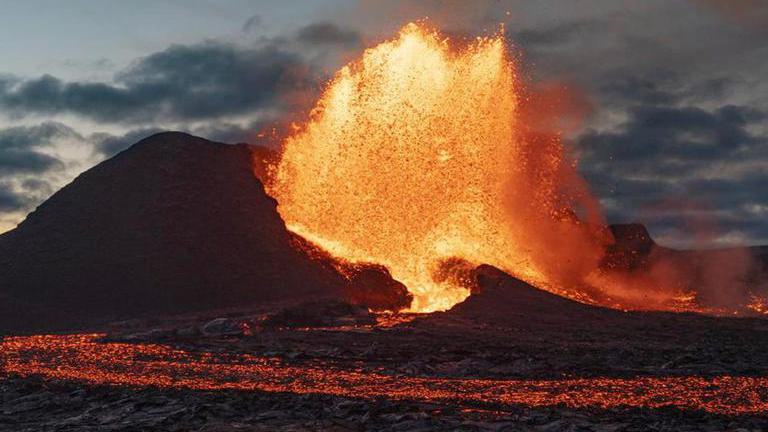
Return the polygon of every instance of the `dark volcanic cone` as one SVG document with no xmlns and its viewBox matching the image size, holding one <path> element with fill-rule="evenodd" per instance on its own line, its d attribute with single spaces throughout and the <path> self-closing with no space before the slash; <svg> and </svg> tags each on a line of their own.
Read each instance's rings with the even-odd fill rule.
<svg viewBox="0 0 768 432">
<path fill-rule="evenodd" d="M 602 264 L 603 268 L 611 269 L 632 271 L 641 268 L 647 267 L 649 262 L 649 257 L 653 251 L 657 246 L 644 225 L 636 223 L 629 224 L 618 224 L 610 225 L 609 228 L 615 240 L 614 244 L 608 248 L 605 259 Z"/>
<path fill-rule="evenodd" d="M 494 267 L 487 265 L 481 265 L 474 270 L 472 275 L 475 286 L 471 295 L 463 302 L 450 309 L 447 314 L 459 317 L 472 319 L 491 324 L 506 326 L 527 326 L 534 324 L 550 323 L 555 324 L 569 323 L 598 322 L 605 318 L 613 318 L 623 313 L 605 308 L 587 305 L 547 292 L 518 279 Z"/>
<path fill-rule="evenodd" d="M 393 279 L 386 267 L 373 264 L 358 264 L 356 265 L 349 265 L 345 272 L 348 279 L 348 284 L 345 290 L 345 296 L 348 301 L 353 304 L 366 306 L 375 311 L 397 311 L 408 307 L 414 298 L 408 291 L 405 285 Z"/>
<path fill-rule="evenodd" d="M 290 247 L 295 240 L 276 212 L 276 202 L 266 194 L 260 181 L 254 178 L 251 149 L 245 145 L 223 145 L 185 134 L 168 132 L 155 135 L 87 171 L 51 197 L 14 230 L 0 236 L 0 331 L 25 331 L 69 328 L 119 319 L 239 305 L 257 301 L 314 295 L 339 295 L 346 282 L 330 265 L 308 258 L 301 248 Z"/>
</svg>

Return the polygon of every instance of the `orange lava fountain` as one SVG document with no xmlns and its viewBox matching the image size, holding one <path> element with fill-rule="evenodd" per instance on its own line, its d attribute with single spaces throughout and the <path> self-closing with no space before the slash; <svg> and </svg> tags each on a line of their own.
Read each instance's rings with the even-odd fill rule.
<svg viewBox="0 0 768 432">
<path fill-rule="evenodd" d="M 282 158 L 274 173 L 270 192 L 279 202 L 278 209 L 290 229 L 328 250 L 331 254 L 351 262 L 374 262 L 387 266 L 394 278 L 405 284 L 415 297 L 410 310 L 424 312 L 448 309 L 470 294 L 455 271 L 486 262 L 540 287 L 573 298 L 589 300 L 580 284 L 596 270 L 604 247 L 593 226 L 602 227 L 593 202 L 556 136 L 536 136 L 528 130 L 521 107 L 526 99 L 503 36 L 480 38 L 459 48 L 438 33 L 418 24 L 407 24 L 396 39 L 367 50 L 360 60 L 341 69 L 327 88 L 306 125 L 285 141 Z"/>
</svg>

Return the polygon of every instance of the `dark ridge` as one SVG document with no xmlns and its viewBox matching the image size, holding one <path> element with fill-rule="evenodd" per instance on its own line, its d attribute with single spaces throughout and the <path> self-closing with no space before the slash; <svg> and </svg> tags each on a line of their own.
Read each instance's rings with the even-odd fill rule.
<svg viewBox="0 0 768 432">
<path fill-rule="evenodd" d="M 413 298 L 406 286 L 392 278 L 390 272 L 386 267 L 375 264 L 358 264 L 356 265 L 348 265 L 344 271 L 348 280 L 348 284 L 345 290 L 345 298 L 351 303 L 357 305 L 363 305 L 375 311 L 396 311 L 409 307 Z"/>
<path fill-rule="evenodd" d="M 614 238 L 615 242 L 606 251 L 606 255 L 602 263 L 603 268 L 615 270 L 625 270 L 632 271 L 643 268 L 648 267 L 650 254 L 657 246 L 644 225 L 637 223 L 631 223 L 629 224 L 618 224 L 610 225 L 609 228 Z"/>
<path fill-rule="evenodd" d="M 406 308 L 411 304 L 413 297 L 403 284 L 393 279 L 388 269 L 384 266 L 372 263 L 351 263 L 335 259 L 327 252 L 311 242 L 295 234 L 292 243 L 296 248 L 300 249 L 309 257 L 317 263 L 331 270 L 340 272 L 344 276 L 343 291 L 344 300 L 352 305 L 363 306 L 375 311 L 396 311 Z"/>
<path fill-rule="evenodd" d="M 278 151 L 271 148 L 260 145 L 249 145 L 252 155 L 254 171 L 255 176 L 264 184 L 268 185 L 269 183 L 270 167 L 278 162 L 280 158 L 280 154 Z"/>
<path fill-rule="evenodd" d="M 641 252 L 649 252 L 650 250 L 656 243 L 651 237 L 646 227 L 639 223 L 631 223 L 627 224 L 613 224 L 608 226 L 617 243 L 621 244 L 625 247 L 631 248 Z"/>
<path fill-rule="evenodd" d="M 474 270 L 473 275 L 475 286 L 471 295 L 463 302 L 458 304 L 448 311 L 450 315 L 503 325 L 523 325 L 534 322 L 541 323 L 577 322 L 601 317 L 612 317 L 623 312 L 584 304 L 547 292 L 518 279 L 494 267 L 487 265 L 481 265 Z"/>
<path fill-rule="evenodd" d="M 176 132 L 164 132 L 146 138 L 121 153 L 85 172 L 42 204 L 15 229 L 0 237 L 0 332 L 56 330 L 87 326 L 113 320 L 247 304 L 252 302 L 322 293 L 338 295 L 346 281 L 331 267 L 309 259 L 290 244 L 294 240 L 276 211 L 276 201 L 266 194 L 261 182 L 254 176 L 252 151 L 247 145 L 227 145 Z"/>
</svg>

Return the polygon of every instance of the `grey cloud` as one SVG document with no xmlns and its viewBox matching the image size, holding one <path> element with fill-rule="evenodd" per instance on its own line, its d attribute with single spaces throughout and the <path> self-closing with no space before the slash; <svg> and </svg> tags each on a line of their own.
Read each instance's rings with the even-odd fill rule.
<svg viewBox="0 0 768 432">
<path fill-rule="evenodd" d="M 579 38 L 582 34 L 593 32 L 593 29 L 600 24 L 597 20 L 576 20 L 574 21 L 566 21 L 557 23 L 553 26 L 524 29 L 511 32 L 510 37 L 515 41 L 521 44 L 525 49 L 536 49 L 545 48 L 549 46 L 562 45 L 571 41 L 575 38 Z"/>
<path fill-rule="evenodd" d="M 198 127 L 191 131 L 194 135 L 202 136 L 214 141 L 232 144 L 241 143 L 253 143 L 260 139 L 256 136 L 271 122 L 267 119 L 254 121 L 246 125 L 242 125 L 229 123 L 217 123 L 209 124 Z"/>
<path fill-rule="evenodd" d="M 47 196 L 53 194 L 55 191 L 50 183 L 45 180 L 41 178 L 26 178 L 21 180 L 21 188 L 27 191 L 33 192 L 38 195 L 43 195 Z"/>
<path fill-rule="evenodd" d="M 628 119 L 614 130 L 602 131 L 589 130 L 579 140 L 577 144 L 582 153 L 581 169 L 597 193 L 607 204 L 607 216 L 611 222 L 625 222 L 639 219 L 650 225 L 651 230 L 682 239 L 692 237 L 697 226 L 690 221 L 705 219 L 722 233 L 737 232 L 755 240 L 768 240 L 768 226 L 764 221 L 765 215 L 749 209 L 768 208 L 768 160 L 768 137 L 751 131 L 766 119 L 766 113 L 753 107 L 726 105 L 710 110 L 689 106 L 641 105 L 628 109 Z M 730 172 L 727 168 L 740 167 L 761 159 L 765 165 Z M 672 94 L 671 100 L 680 100 L 679 95 Z"/>
<path fill-rule="evenodd" d="M 685 182 L 684 186 L 686 190 L 695 191 L 697 199 L 706 201 L 717 202 L 718 208 L 727 209 L 733 212 L 739 211 L 741 216 L 746 217 L 750 213 L 747 209 L 752 206 L 761 205 L 768 207 L 768 170 L 751 172 L 725 179 L 721 178 L 707 179 L 692 179 Z"/>
<path fill-rule="evenodd" d="M 51 170 L 64 168 L 62 162 L 50 155 L 40 152 L 40 148 L 50 145 L 55 139 L 80 137 L 75 131 L 60 123 L 48 122 L 36 126 L 16 127 L 0 130 L 0 175 L 32 173 L 41 173 Z"/>
<path fill-rule="evenodd" d="M 266 136 L 261 136 L 260 132 L 268 127 L 275 129 L 275 133 L 284 133 L 283 127 L 275 123 L 270 117 L 254 121 L 245 125 L 223 122 L 214 122 L 187 129 L 182 128 L 180 131 L 203 137 L 214 141 L 232 144 L 242 143 L 270 145 L 270 139 Z M 87 138 L 94 143 L 95 151 L 105 157 L 110 157 L 124 150 L 143 139 L 154 134 L 165 131 L 165 129 L 154 127 L 144 127 L 130 130 L 121 135 L 102 133 L 94 134 Z"/>
<path fill-rule="evenodd" d="M 361 44 L 361 35 L 356 31 L 350 29 L 342 28 L 330 22 L 317 22 L 301 28 L 298 32 L 296 39 L 302 43 L 312 45 L 337 45 L 356 46 Z"/>
<path fill-rule="evenodd" d="M 624 105 L 628 102 L 632 104 L 655 105 L 670 105 L 675 104 L 680 101 L 681 96 L 679 93 L 670 91 L 664 88 L 657 75 L 653 79 L 634 76 L 623 73 L 613 79 L 608 78 L 600 90 L 610 100 L 618 101 Z"/>
<path fill-rule="evenodd" d="M 607 107 L 627 108 L 627 106 L 644 105 L 671 106 L 723 100 L 732 92 L 734 87 L 744 84 L 739 78 L 735 77 L 716 76 L 696 79 L 682 77 L 678 74 L 667 71 L 660 71 L 642 76 L 637 75 L 625 70 L 616 70 L 605 75 L 601 81 L 598 91 Z"/>
<path fill-rule="evenodd" d="M 139 60 L 116 76 L 115 84 L 79 82 L 66 82 L 49 75 L 19 83 L 0 92 L 0 107 L 14 115 L 71 113 L 100 121 L 126 123 L 141 121 L 176 120 L 193 120 L 245 113 L 267 107 L 273 109 L 282 105 L 281 94 L 300 90 L 308 84 L 302 72 L 307 68 L 299 56 L 269 44 L 253 49 L 244 49 L 228 44 L 210 42 L 197 45 L 175 45 Z"/>
<path fill-rule="evenodd" d="M 545 13 L 538 5 L 521 5 L 533 19 L 522 19 L 510 26 L 512 38 L 523 48 L 524 65 L 536 79 L 565 78 L 589 91 L 603 111 L 626 109 L 628 105 L 655 103 L 664 104 L 683 103 L 701 105 L 732 103 L 737 104 L 751 104 L 766 91 L 763 77 L 768 72 L 766 35 L 743 31 L 711 13 L 711 8 L 701 8 L 689 1 L 648 0 L 637 4 L 608 5 L 597 0 L 586 0 L 578 4 L 565 2 Z M 726 9 L 730 1 L 714 1 Z"/>
<path fill-rule="evenodd" d="M 61 166 L 60 161 L 54 157 L 35 152 L 28 152 L 4 149 L 0 151 L 0 174 L 25 173 L 37 173 L 47 171 L 53 168 Z"/>
<path fill-rule="evenodd" d="M 26 211 L 39 202 L 40 197 L 47 196 L 52 192 L 49 184 L 45 179 L 45 175 L 65 169 L 64 164 L 57 158 L 41 151 L 62 139 L 83 139 L 78 133 L 65 125 L 54 122 L 47 122 L 38 125 L 13 127 L 0 130 L 0 213 Z"/>
<path fill-rule="evenodd" d="M 59 122 L 45 122 L 34 126 L 18 126 L 0 130 L 0 147 L 9 148 L 20 148 L 43 147 L 51 144 L 54 140 L 62 138 L 83 138 L 80 134 L 71 128 L 64 124 Z"/>
<path fill-rule="evenodd" d="M 131 130 L 122 135 L 115 135 L 102 133 L 91 135 L 90 140 L 94 142 L 95 150 L 102 155 L 106 157 L 110 157 L 124 150 L 144 138 L 163 131 L 163 129 L 152 127 L 148 127 Z"/>
<path fill-rule="evenodd" d="M 21 210 L 25 208 L 27 204 L 26 200 L 21 196 L 13 191 L 6 185 L 0 184 L 0 212 L 13 212 Z"/>
<path fill-rule="evenodd" d="M 768 106 L 764 76 L 768 71 L 765 32 L 752 25 L 765 9 L 754 0 L 691 0 L 702 9 L 687 1 L 647 0 L 641 5 L 609 5 L 601 1 L 563 2 L 550 9 L 531 3 L 520 3 L 510 9 L 522 18 L 508 26 L 512 40 L 524 49 L 524 65 L 530 65 L 533 79 L 564 78 L 588 92 L 598 108 L 597 118 L 577 140 L 584 174 L 607 206 L 608 219 L 617 221 L 648 217 L 657 230 L 668 229 L 688 216 L 681 209 L 678 219 L 658 213 L 654 203 L 681 198 L 700 198 L 711 203 L 709 211 L 729 228 L 767 239 L 768 224 L 747 209 L 767 203 L 761 191 L 768 186 L 756 170 L 733 169 L 743 163 L 768 160 L 768 137 L 761 134 Z M 288 110 L 285 93 L 308 90 L 321 68 L 331 69 L 334 54 L 360 45 L 360 33 L 328 22 L 313 23 L 279 40 L 262 41 L 251 50 L 216 42 L 172 47 L 138 60 L 108 83 L 68 82 L 50 75 L 30 80 L 0 75 L 0 111 L 17 115 L 70 113 L 101 121 L 123 123 L 134 129 L 122 136 L 101 135 L 94 138 L 99 152 L 109 156 L 159 129 L 147 125 L 194 121 L 191 132 L 224 142 L 250 141 L 262 123 L 240 125 L 227 116 L 246 114 L 258 119 Z M 473 4 L 454 2 L 472 14 L 472 20 L 451 12 L 457 19 L 441 21 L 458 34 L 475 35 L 501 21 Z M 244 23 L 243 32 L 253 32 L 262 24 L 256 15 Z M 314 78 L 298 73 L 309 70 Z"/>
<path fill-rule="evenodd" d="M 60 62 L 61 65 L 69 68 L 85 70 L 92 71 L 97 71 L 110 70 L 115 68 L 115 65 L 113 61 L 107 58 L 97 58 L 99 59 L 87 60 L 82 60 L 68 59 Z"/>
<path fill-rule="evenodd" d="M 580 140 L 579 146 L 590 156 L 605 160 L 610 158 L 622 161 L 638 162 L 649 159 L 658 160 L 661 164 L 665 159 L 694 161 L 709 160 L 724 160 L 762 142 L 766 138 L 754 136 L 747 129 L 748 125 L 765 118 L 765 113 L 750 107 L 727 105 L 711 112 L 697 107 L 642 106 L 632 107 L 629 111 L 629 119 L 616 131 L 604 132 L 588 131 Z"/>
<path fill-rule="evenodd" d="M 692 0 L 697 4 L 710 8 L 719 13 L 725 18 L 745 27 L 751 31 L 767 33 L 766 26 L 768 26 L 768 3 L 762 0 Z"/>
<path fill-rule="evenodd" d="M 248 18 L 242 27 L 242 32 L 247 33 L 252 32 L 258 29 L 261 25 L 263 21 L 262 17 L 258 13 Z"/>
<path fill-rule="evenodd" d="M 333 57 L 329 51 L 360 46 L 360 33 L 328 22 L 319 22 L 301 28 L 290 38 L 263 39 L 253 48 L 245 48 L 228 43 L 210 41 L 192 45 L 173 45 L 164 50 L 136 60 L 132 65 L 116 74 L 113 82 L 69 82 L 48 74 L 37 78 L 24 80 L 0 76 L 0 109 L 10 116 L 73 114 L 98 121 L 129 124 L 170 121 L 193 121 L 222 118 L 233 115 L 251 114 L 260 110 L 295 112 L 304 109 L 307 98 L 297 96 L 316 93 L 315 82 L 324 76 L 319 72 L 323 60 Z M 258 25 L 258 16 L 253 16 L 246 23 L 244 31 Z M 325 55 L 318 57 L 317 48 L 322 48 Z"/>
<path fill-rule="evenodd" d="M 4 94 L 7 91 L 14 85 L 18 82 L 18 79 L 12 76 L 5 74 L 0 73 L 0 94 Z"/>
<path fill-rule="evenodd" d="M 768 226 L 763 209 L 768 205 L 768 199 L 762 191 L 768 189 L 768 179 L 758 174 L 768 168 L 768 137 L 765 132 L 767 100 L 760 96 L 764 93 L 765 53 L 765 38 L 752 31 L 741 31 L 728 23 L 682 2 L 659 2 L 649 1 L 642 12 L 630 9 L 610 17 L 596 15 L 596 22 L 603 20 L 602 24 L 572 32 L 569 38 L 550 38 L 541 46 L 532 45 L 536 67 L 542 69 L 544 77 L 561 74 L 571 77 L 589 91 L 598 108 L 595 119 L 577 139 L 581 170 L 605 205 L 608 220 L 613 222 L 644 221 L 654 233 L 663 233 L 681 243 L 691 238 L 692 220 L 705 218 L 722 233 L 739 233 L 755 242 L 768 242 Z M 681 208 L 682 203 L 696 203 L 696 209 Z M 564 16 L 560 23 L 575 21 Z M 673 16 L 685 17 L 671 22 Z"/>
</svg>

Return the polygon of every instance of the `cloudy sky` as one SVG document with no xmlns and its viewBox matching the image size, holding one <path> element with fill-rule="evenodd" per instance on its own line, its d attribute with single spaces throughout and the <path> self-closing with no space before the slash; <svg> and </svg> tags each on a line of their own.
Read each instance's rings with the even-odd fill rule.
<svg viewBox="0 0 768 432">
<path fill-rule="evenodd" d="M 502 22 L 525 66 L 524 75 L 531 83 L 564 87 L 577 96 L 580 122 L 566 131 L 568 146 L 580 160 L 580 168 L 603 204 L 609 222 L 643 221 L 662 243 L 687 247 L 702 239 L 719 244 L 768 243 L 768 73 L 768 2 L 757 0 L 551 0 L 423 1 L 327 0 L 305 1 L 186 0 L 118 1 L 0 0 L 0 232 L 14 227 L 28 212 L 74 176 L 156 130 L 183 130 L 225 142 L 254 142 L 256 132 L 274 121 L 306 110 L 321 83 L 341 64 L 358 55 L 362 48 L 388 37 L 405 21 L 425 18 L 454 35 L 481 35 L 495 32 Z"/>
</svg>

